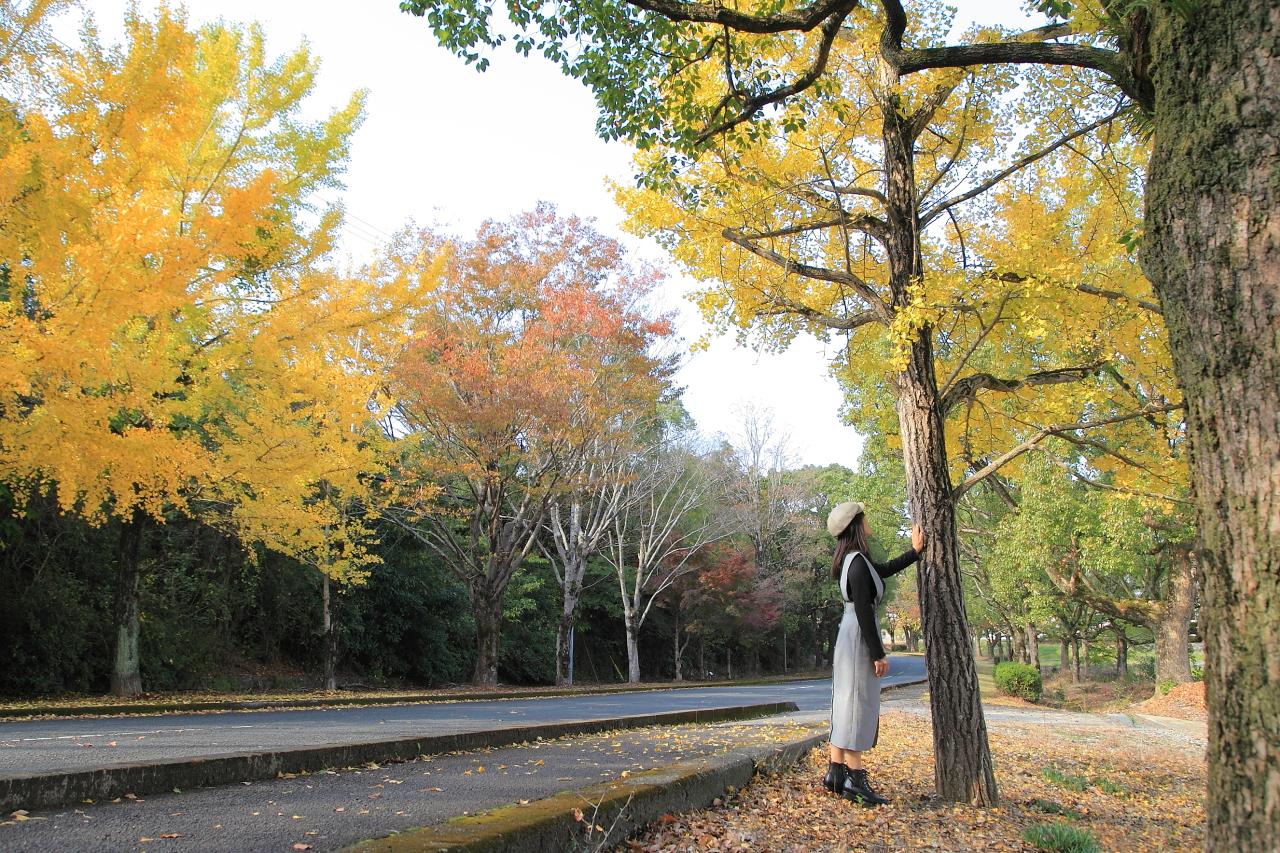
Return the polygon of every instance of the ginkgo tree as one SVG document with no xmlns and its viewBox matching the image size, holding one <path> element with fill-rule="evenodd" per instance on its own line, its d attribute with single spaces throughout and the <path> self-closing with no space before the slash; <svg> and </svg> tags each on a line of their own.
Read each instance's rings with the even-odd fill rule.
<svg viewBox="0 0 1280 853">
<path fill-rule="evenodd" d="M 354 501 L 367 489 L 361 474 L 376 467 L 370 428 L 378 376 L 405 333 L 404 314 L 415 297 L 390 280 L 357 280 L 323 267 L 341 217 L 339 208 L 315 209 L 315 192 L 337 186 L 352 133 L 361 119 L 362 95 L 314 123 L 300 118 L 301 103 L 315 85 L 316 63 L 304 47 L 274 61 L 261 31 L 217 24 L 193 30 L 182 14 L 162 8 L 152 20 L 130 11 L 122 46 L 102 46 L 87 28 L 81 46 L 46 55 L 30 69 L 39 78 L 5 104 L 0 133 L 0 477 L 20 494 L 50 490 L 63 510 L 95 523 L 122 521 L 117 592 L 118 639 L 112 686 L 119 695 L 139 692 L 139 565 L 144 526 L 178 512 L 192 514 L 254 542 L 313 562 L 335 577 L 359 578 L 368 528 L 322 495 L 339 493 Z M 38 20 L 20 31 L 41 33 Z"/>
<path fill-rule="evenodd" d="M 784 345 L 800 330 L 847 339 L 834 368 L 849 392 L 851 418 L 868 431 L 895 436 L 903 448 L 911 513 L 923 526 L 930 545 L 920 567 L 920 598 L 931 682 L 938 790 L 947 799 L 989 803 L 996 798 L 961 591 L 954 504 L 965 492 L 1049 438 L 1142 422 L 1124 440 L 1137 441 L 1152 420 L 1176 430 L 1175 402 L 1158 306 L 1120 239 L 1131 229 L 1141 194 L 1131 175 L 1143 148 L 1118 122 L 1125 103 L 1091 93 L 1088 81 L 1068 73 L 1041 75 L 1024 83 L 1029 90 L 1076 89 L 1078 97 L 1068 109 L 1026 97 L 1013 113 L 1004 96 L 1023 79 L 1004 70 L 939 71 L 900 84 L 882 77 L 875 40 L 846 33 L 832 49 L 822 91 L 790 100 L 778 122 L 787 130 L 724 142 L 672 178 L 667 171 L 675 150 L 642 153 L 646 187 L 619 192 L 638 232 L 655 235 L 705 287 L 696 298 L 709 321 L 750 329 L 768 345 Z M 1028 127 L 1018 158 L 1002 164 L 997 157 L 1015 117 Z M 925 38 L 945 33 L 950 21 L 937 10 Z M 775 61 L 790 61 L 785 41 Z"/>
<path fill-rule="evenodd" d="M 1144 221 L 1135 241 L 1167 321 L 1177 378 L 1185 394 L 1209 625 L 1206 665 L 1211 722 L 1210 849 L 1267 851 L 1277 846 L 1279 753 L 1271 748 L 1279 725 L 1275 670 L 1268 668 L 1271 618 L 1280 591 L 1280 536 L 1271 522 L 1279 459 L 1269 450 L 1280 442 L 1280 367 L 1273 216 L 1280 138 L 1273 129 L 1280 106 L 1280 51 L 1272 0 L 1152 0 L 1141 2 L 1038 0 L 1030 4 L 1043 23 L 1019 34 L 971 32 L 944 44 L 921 36 L 931 16 L 926 5 L 896 0 L 814 0 L 802 3 L 751 2 L 732 5 L 684 0 L 591 0 L 566 7 L 552 0 L 506 0 L 511 29 L 493 27 L 495 0 L 401 0 L 401 9 L 426 18 L 441 42 L 470 62 L 489 63 L 483 49 L 511 39 L 522 53 L 536 50 L 594 89 L 601 112 L 597 130 L 607 138 L 629 138 L 644 146 L 670 141 L 688 157 L 720 134 L 754 134 L 769 126 L 777 105 L 826 85 L 833 48 L 848 33 L 875 39 L 885 80 L 907 79 L 942 69 L 1030 65 L 1087 69 L 1098 89 L 1134 99 L 1154 132 L 1154 152 L 1145 176 Z M 789 46 L 793 61 L 783 66 L 775 61 L 778 44 Z M 1264 720 L 1268 737 L 1257 737 L 1258 720 Z M 697 80 L 715 81 L 709 92 Z"/>
</svg>

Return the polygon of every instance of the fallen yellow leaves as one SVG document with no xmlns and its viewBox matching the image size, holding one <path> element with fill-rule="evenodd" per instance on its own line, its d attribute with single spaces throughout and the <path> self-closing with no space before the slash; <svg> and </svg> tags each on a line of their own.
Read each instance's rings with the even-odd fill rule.
<svg viewBox="0 0 1280 853">
<path fill-rule="evenodd" d="M 1091 833 L 1103 850 L 1143 853 L 1199 849 L 1203 843 L 1205 818 L 1203 801 L 1206 773 L 1202 750 L 1171 742 L 1165 745 L 1148 737 L 1137 743 L 1131 730 L 1096 728 L 1085 731 L 1034 726 L 1000 728 L 991 734 L 992 754 L 1002 798 L 1000 807 L 986 810 L 941 803 L 934 797 L 932 740 L 928 721 L 913 714 L 887 713 L 882 718 L 879 746 L 867 756 L 872 784 L 893 803 L 877 810 L 859 807 L 830 795 L 818 783 L 826 767 L 825 749 L 815 750 L 799 767 L 776 776 L 759 776 L 748 788 L 727 795 L 722 805 L 686 815 L 664 815 L 643 834 L 616 849 L 622 851 L 739 851 L 801 853 L 824 851 L 942 850 L 949 851 L 1034 851 L 1023 839 L 1023 832 L 1033 825 L 1065 822 Z"/>
</svg>

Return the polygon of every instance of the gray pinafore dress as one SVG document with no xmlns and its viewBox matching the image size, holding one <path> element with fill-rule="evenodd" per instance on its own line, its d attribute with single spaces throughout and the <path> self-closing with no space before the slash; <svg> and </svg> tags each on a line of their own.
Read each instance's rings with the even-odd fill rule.
<svg viewBox="0 0 1280 853">
<path fill-rule="evenodd" d="M 840 624 L 833 657 L 831 733 L 830 745 L 843 749 L 861 751 L 873 748 L 877 744 L 880 703 L 880 679 L 875 675 L 872 662 L 859 626 L 853 603 L 848 598 L 848 575 L 852 561 L 858 551 L 845 556 L 840 579 L 840 589 L 844 604 L 844 612 Z M 884 593 L 884 584 L 871 562 L 866 560 L 876 592 L 873 608 L 879 605 Z"/>
</svg>

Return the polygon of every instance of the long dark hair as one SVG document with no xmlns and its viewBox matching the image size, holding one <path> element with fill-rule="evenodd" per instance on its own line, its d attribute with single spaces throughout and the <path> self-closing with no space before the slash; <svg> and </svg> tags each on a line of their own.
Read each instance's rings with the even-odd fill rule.
<svg viewBox="0 0 1280 853">
<path fill-rule="evenodd" d="M 851 553 L 860 552 L 867 556 L 869 552 L 864 521 L 864 513 L 858 513 L 838 536 L 831 569 L 832 579 L 839 581 L 844 560 Z"/>
</svg>

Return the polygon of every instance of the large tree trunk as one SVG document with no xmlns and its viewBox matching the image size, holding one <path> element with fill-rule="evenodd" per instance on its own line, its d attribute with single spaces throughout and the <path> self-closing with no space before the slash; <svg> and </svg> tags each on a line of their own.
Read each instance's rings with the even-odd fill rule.
<svg viewBox="0 0 1280 853">
<path fill-rule="evenodd" d="M 1116 630 L 1116 673 L 1118 678 L 1127 678 L 1128 674 L 1128 642 L 1127 637 L 1123 629 Z"/>
<path fill-rule="evenodd" d="M 498 685 L 497 673 L 500 644 L 500 630 L 502 615 L 502 596 L 493 597 L 485 589 L 472 590 L 471 599 L 476 636 L 476 647 L 472 678 L 472 685 L 494 687 Z"/>
<path fill-rule="evenodd" d="M 1174 12 L 1174 4 L 1152 4 L 1151 56 L 1155 101 L 1155 143 L 1148 179 L 1142 263 L 1162 302 L 1175 370 L 1185 393 L 1204 582 L 1202 620 L 1206 627 L 1206 689 L 1209 714 L 1208 849 L 1241 853 L 1276 850 L 1280 843 L 1280 634 L 1280 415 L 1280 132 L 1280 11 L 1273 0 L 1204 0 L 1185 18 Z"/>
<path fill-rule="evenodd" d="M 926 324 L 914 333 L 905 367 L 896 375 L 896 405 L 907 476 L 908 498 L 915 521 L 921 525 L 927 545 L 919 567 L 918 587 L 930 690 L 937 793 L 944 800 L 994 806 L 998 800 L 962 591 L 952 486 L 947 461 L 942 407 L 936 379 L 931 327 Z M 886 209 L 885 248 L 888 256 L 889 282 L 895 311 L 910 305 L 912 288 L 924 275 L 913 154 L 916 132 L 895 94 L 882 103 Z"/>
<path fill-rule="evenodd" d="M 114 610 L 116 631 L 116 639 L 110 685 L 112 694 L 119 697 L 138 696 L 142 691 L 139 650 L 140 634 L 140 610 L 141 550 L 145 517 L 141 512 L 135 511 L 131 520 L 122 526 L 117 572 L 117 585 Z"/>
<path fill-rule="evenodd" d="M 1175 555 L 1168 582 L 1168 588 L 1154 624 L 1157 690 L 1161 682 L 1185 683 L 1192 680 L 1188 650 L 1189 626 L 1194 607 L 1197 576 L 1195 561 L 1189 553 L 1180 551 Z"/>
<path fill-rule="evenodd" d="M 936 787 L 943 800 L 995 806 L 998 799 L 962 593 L 957 534 L 929 330 L 925 328 L 913 343 L 909 365 L 899 378 L 898 414 L 906 464 L 910 503 L 916 521 L 922 526 L 927 544 L 919 568 L 919 591 L 933 725 Z"/>
</svg>

